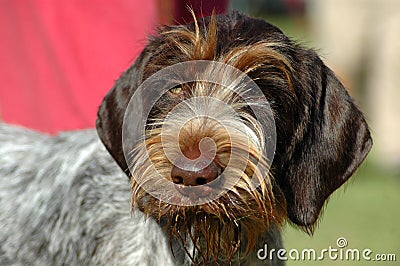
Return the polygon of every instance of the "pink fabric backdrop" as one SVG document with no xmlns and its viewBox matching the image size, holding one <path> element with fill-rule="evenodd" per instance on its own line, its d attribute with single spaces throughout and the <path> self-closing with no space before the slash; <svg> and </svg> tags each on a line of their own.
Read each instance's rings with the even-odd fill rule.
<svg viewBox="0 0 400 266">
<path fill-rule="evenodd" d="M 145 44 L 147 35 L 156 27 L 156 1 L 108 0 L 5 0 L 0 2 L 0 116 L 2 120 L 50 133 L 66 130 L 93 127 L 98 106 L 104 96 L 124 69 L 130 65 Z"/>
</svg>

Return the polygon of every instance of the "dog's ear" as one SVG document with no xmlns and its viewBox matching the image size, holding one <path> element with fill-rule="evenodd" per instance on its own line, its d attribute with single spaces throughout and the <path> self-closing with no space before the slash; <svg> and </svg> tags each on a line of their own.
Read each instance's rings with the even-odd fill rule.
<svg viewBox="0 0 400 266">
<path fill-rule="evenodd" d="M 301 108 L 299 112 L 305 114 L 299 116 L 298 127 L 293 130 L 293 138 L 280 170 L 279 182 L 286 198 L 288 215 L 291 221 L 298 225 L 303 226 L 308 230 L 312 230 L 315 223 L 327 198 L 351 176 L 362 162 L 372 146 L 372 142 L 367 124 L 361 112 L 355 105 L 345 89 L 333 72 L 315 55 L 313 59 L 313 64 L 303 67 L 299 74 L 303 80 L 299 83 L 304 88 L 297 88 L 304 93 L 297 93 Z"/>
<path fill-rule="evenodd" d="M 97 132 L 101 140 L 114 159 L 126 174 L 130 177 L 130 172 L 124 155 L 122 143 L 122 128 L 125 111 L 133 94 L 142 81 L 143 77 L 143 70 L 148 58 L 148 49 L 146 48 L 131 67 L 125 72 L 121 76 L 116 82 L 114 86 L 107 95 L 106 95 L 101 104 L 98 111 L 98 117 L 96 123 Z"/>
</svg>

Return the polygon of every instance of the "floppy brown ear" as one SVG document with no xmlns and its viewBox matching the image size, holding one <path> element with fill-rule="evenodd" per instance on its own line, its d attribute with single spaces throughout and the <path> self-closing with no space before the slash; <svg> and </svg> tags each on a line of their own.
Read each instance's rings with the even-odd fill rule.
<svg viewBox="0 0 400 266">
<path fill-rule="evenodd" d="M 312 230 L 312 226 L 316 221 L 327 198 L 338 188 L 348 180 L 365 158 L 372 146 L 372 142 L 367 124 L 361 112 L 355 105 L 343 86 L 332 71 L 321 62 L 319 58 L 314 61 L 312 66 L 308 66 L 307 73 L 299 73 L 307 76 L 308 83 L 299 89 L 306 91 L 305 95 L 299 96 L 304 114 L 299 120 L 299 125 L 294 131 L 290 155 L 283 161 L 280 178 L 281 187 L 286 197 L 288 215 L 291 221 L 300 226 L 305 226 L 307 230 Z"/>
<path fill-rule="evenodd" d="M 114 86 L 108 94 L 106 95 L 101 104 L 98 111 L 98 117 L 96 121 L 96 127 L 98 135 L 105 146 L 114 159 L 125 173 L 130 177 L 130 174 L 127 163 L 124 156 L 122 144 L 122 128 L 125 111 L 131 98 L 137 87 L 141 84 L 143 77 L 143 68 L 146 62 L 147 62 L 148 52 L 144 50 L 133 65 L 125 72 L 121 76 L 116 82 Z"/>
</svg>

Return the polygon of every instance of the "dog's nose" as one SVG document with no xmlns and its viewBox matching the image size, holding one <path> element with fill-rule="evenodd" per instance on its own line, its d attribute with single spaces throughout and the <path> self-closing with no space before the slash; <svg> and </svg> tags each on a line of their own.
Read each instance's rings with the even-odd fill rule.
<svg viewBox="0 0 400 266">
<path fill-rule="evenodd" d="M 195 186 L 204 185 L 213 181 L 218 177 L 220 171 L 218 167 L 213 161 L 203 168 L 200 162 L 200 167 L 196 167 L 191 165 L 185 165 L 181 168 L 174 165 L 171 172 L 172 181 L 176 184 L 187 186 Z"/>
</svg>

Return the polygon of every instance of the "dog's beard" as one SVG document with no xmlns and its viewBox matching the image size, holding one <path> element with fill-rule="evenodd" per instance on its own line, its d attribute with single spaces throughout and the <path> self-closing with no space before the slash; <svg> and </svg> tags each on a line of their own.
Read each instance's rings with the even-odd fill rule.
<svg viewBox="0 0 400 266">
<path fill-rule="evenodd" d="M 216 199 L 200 205 L 190 206 L 180 206 L 171 204 L 153 197 L 141 187 L 139 183 L 132 179 L 132 207 L 136 206 L 147 215 L 162 223 L 164 228 L 169 234 L 170 241 L 177 239 L 193 261 L 212 262 L 222 257 L 225 261 L 230 261 L 238 250 L 243 255 L 247 255 L 253 248 L 258 241 L 260 236 L 264 235 L 272 224 L 281 224 L 283 206 L 279 206 L 269 183 L 264 179 L 256 189 L 248 175 L 244 174 L 233 188 Z M 148 182 L 155 182 L 153 189 L 161 189 L 162 183 L 158 187 L 156 182 L 147 176 Z M 194 252 L 188 248 L 192 245 L 194 248 Z M 187 199 L 182 195 L 182 202 Z M 256 171 L 245 169 L 250 172 Z"/>
<path fill-rule="evenodd" d="M 273 190 L 273 180 L 268 171 L 268 165 L 264 156 L 263 149 L 262 131 L 258 126 L 257 121 L 245 112 L 241 115 L 242 121 L 237 117 L 222 116 L 218 119 L 235 119 L 234 123 L 227 123 L 236 129 L 218 126 L 218 122 L 204 118 L 192 121 L 180 131 L 179 140 L 179 149 L 184 150 L 187 145 L 198 145 L 199 140 L 210 137 L 216 144 L 216 156 L 215 161 L 221 169 L 226 170 L 229 163 L 229 169 L 220 176 L 217 184 L 221 187 L 229 187 L 228 191 L 221 189 L 213 189 L 214 200 L 207 201 L 199 205 L 190 204 L 191 199 L 178 193 L 174 190 L 165 190 L 166 182 L 171 183 L 171 174 L 172 164 L 165 151 L 171 154 L 176 147 L 168 145 L 177 138 L 176 133 L 167 130 L 174 127 L 173 123 L 163 131 L 159 124 L 149 131 L 145 141 L 134 150 L 131 172 L 133 176 L 132 181 L 132 208 L 136 206 L 147 215 L 160 222 L 168 233 L 170 241 L 178 240 L 188 255 L 195 264 L 200 263 L 208 264 L 220 260 L 231 261 L 238 250 L 243 257 L 248 254 L 259 240 L 260 236 L 264 235 L 271 225 L 280 225 L 283 216 L 284 204 L 277 192 Z M 158 193 L 162 191 L 163 200 L 153 196 L 153 192 Z M 236 155 L 232 163 L 232 154 L 234 149 Z M 178 118 L 171 120 L 179 123 Z M 239 177 L 231 179 L 231 175 Z M 249 130 L 254 131 L 250 135 Z"/>
<path fill-rule="evenodd" d="M 217 200 L 198 206 L 177 206 L 165 203 L 152 197 L 145 200 L 145 197 L 135 199 L 139 208 L 146 214 L 158 220 L 162 223 L 164 229 L 168 232 L 170 241 L 178 240 L 186 252 L 193 262 L 207 264 L 220 260 L 228 262 L 235 258 L 234 255 L 240 250 L 242 255 L 247 255 L 252 249 L 259 239 L 259 236 L 264 234 L 268 229 L 272 222 L 280 223 L 280 216 L 267 206 L 259 202 L 260 195 L 257 197 L 237 188 L 235 193 L 228 192 Z"/>
</svg>

